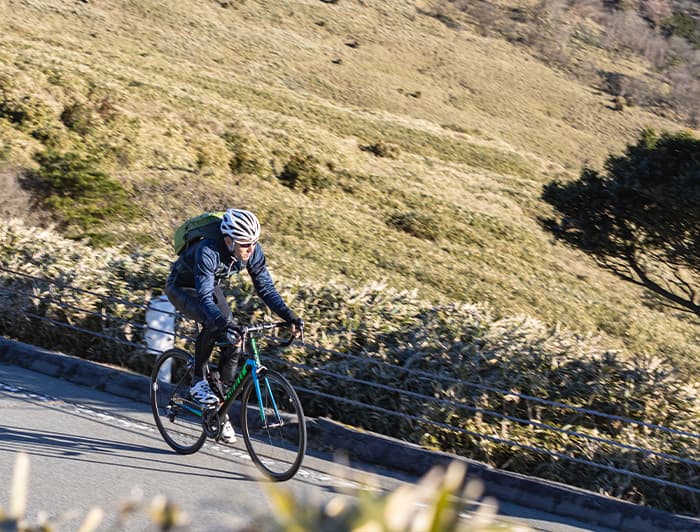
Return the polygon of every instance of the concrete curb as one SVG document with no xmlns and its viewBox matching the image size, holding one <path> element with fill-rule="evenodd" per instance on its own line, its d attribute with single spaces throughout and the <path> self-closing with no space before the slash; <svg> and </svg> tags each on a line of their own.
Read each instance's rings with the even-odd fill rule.
<svg viewBox="0 0 700 532">
<path fill-rule="evenodd" d="M 597 526 L 633 532 L 668 530 L 700 532 L 700 519 L 682 516 L 634 504 L 566 485 L 492 468 L 478 462 L 446 453 L 430 451 L 398 439 L 354 429 L 324 418 L 308 419 L 310 447 L 325 451 L 342 452 L 352 459 L 416 475 L 422 475 L 437 465 L 445 466 L 456 459 L 466 464 L 469 479 L 476 478 L 483 482 L 486 494 L 497 499 Z M 150 382 L 148 377 L 110 366 L 51 351 L 0 337 L 0 363 L 14 365 L 140 402 L 148 402 Z"/>
</svg>

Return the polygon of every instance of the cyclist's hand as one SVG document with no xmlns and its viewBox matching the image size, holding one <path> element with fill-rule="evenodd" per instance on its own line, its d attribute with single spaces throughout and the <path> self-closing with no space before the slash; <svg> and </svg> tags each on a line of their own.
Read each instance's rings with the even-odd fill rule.
<svg viewBox="0 0 700 532">
<path fill-rule="evenodd" d="M 228 324 L 226 330 L 226 337 L 229 342 L 235 347 L 241 347 L 242 341 L 242 332 L 241 328 L 235 325 Z"/>
<path fill-rule="evenodd" d="M 303 333 L 303 329 L 304 323 L 302 319 L 295 317 L 291 322 L 291 330 L 292 334 L 295 339 L 301 337 Z"/>
</svg>

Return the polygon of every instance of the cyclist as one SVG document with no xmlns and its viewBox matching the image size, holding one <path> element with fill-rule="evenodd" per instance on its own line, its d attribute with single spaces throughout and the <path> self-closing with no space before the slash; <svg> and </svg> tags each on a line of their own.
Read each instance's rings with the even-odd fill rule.
<svg viewBox="0 0 700 532">
<path fill-rule="evenodd" d="M 188 247 L 174 264 L 166 284 L 166 294 L 176 309 L 189 318 L 204 325 L 195 343 L 195 364 L 190 394 L 197 401 L 206 405 L 215 405 L 219 400 L 204 377 L 204 372 L 216 341 L 226 339 L 227 335 L 239 338 L 231 310 L 219 285 L 222 280 L 246 269 L 250 275 L 257 293 L 269 308 L 285 321 L 292 325 L 292 331 L 296 336 L 304 323 L 285 303 L 275 287 L 267 267 L 263 250 L 259 243 L 261 228 L 258 218 L 248 210 L 228 209 L 224 214 L 220 227 L 220 237 L 203 239 Z M 232 382 L 236 361 L 231 348 L 226 354 L 222 354 L 220 373 L 223 383 Z M 235 433 L 228 419 L 223 426 L 222 440 L 228 443 L 235 442 Z"/>
</svg>

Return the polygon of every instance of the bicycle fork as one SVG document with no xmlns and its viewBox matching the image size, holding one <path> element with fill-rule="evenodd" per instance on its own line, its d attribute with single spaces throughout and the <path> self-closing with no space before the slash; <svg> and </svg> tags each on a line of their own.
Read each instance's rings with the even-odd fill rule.
<svg viewBox="0 0 700 532">
<path fill-rule="evenodd" d="M 251 371 L 259 408 L 259 413 L 261 421 L 266 427 L 270 427 L 265 416 L 265 405 L 263 401 L 261 386 L 261 379 L 259 374 L 263 372 L 262 379 L 264 382 L 269 400 L 274 411 L 277 422 L 275 425 L 283 426 L 283 424 L 268 378 L 263 374 L 266 368 L 263 366 L 258 366 L 252 359 L 247 362 L 251 365 Z"/>
</svg>

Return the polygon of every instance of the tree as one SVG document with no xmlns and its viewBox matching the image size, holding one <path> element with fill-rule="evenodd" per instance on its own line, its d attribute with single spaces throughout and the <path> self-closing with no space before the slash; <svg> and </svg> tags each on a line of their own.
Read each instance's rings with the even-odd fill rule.
<svg viewBox="0 0 700 532">
<path fill-rule="evenodd" d="M 556 181 L 544 186 L 543 199 L 555 207 L 559 214 L 558 218 L 541 220 L 557 237 L 590 253 L 599 264 L 626 280 L 644 286 L 667 303 L 700 316 L 700 140 L 685 132 L 656 134 L 653 130 L 643 130 L 636 144 L 628 146 L 622 156 L 609 156 L 604 165 L 605 173 L 600 173 L 590 168 L 584 168 L 578 180 L 567 183 Z"/>
</svg>

